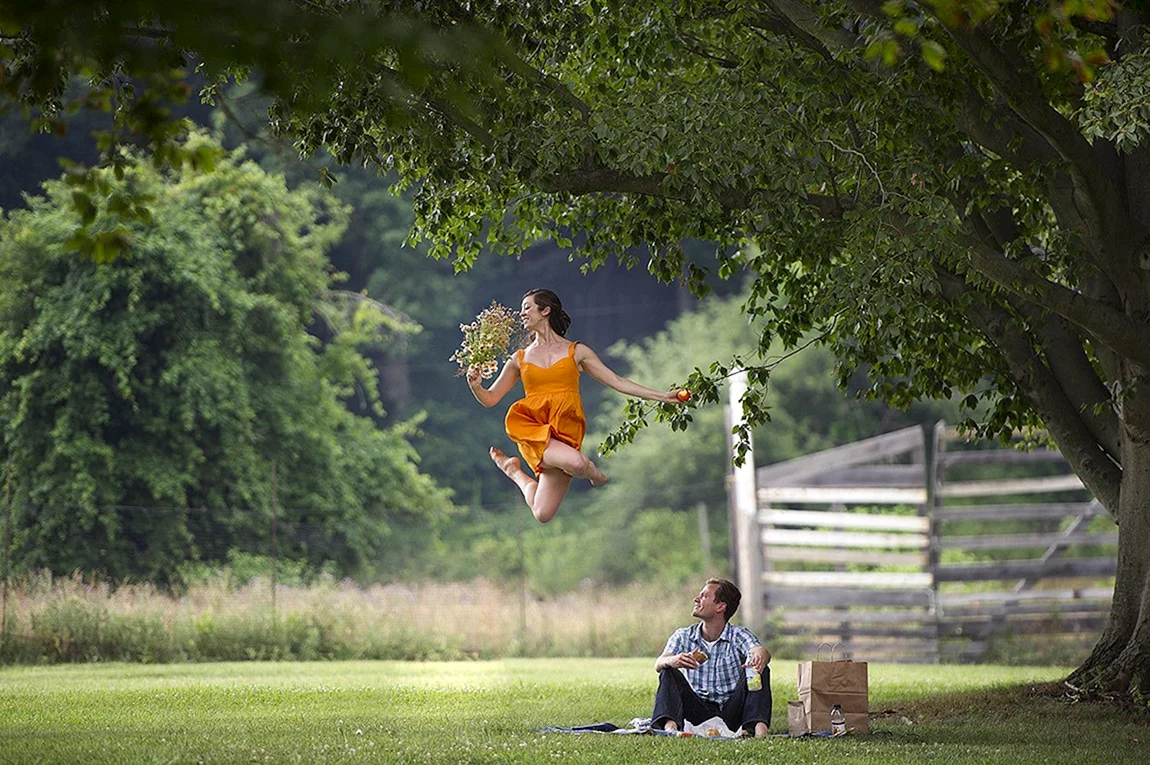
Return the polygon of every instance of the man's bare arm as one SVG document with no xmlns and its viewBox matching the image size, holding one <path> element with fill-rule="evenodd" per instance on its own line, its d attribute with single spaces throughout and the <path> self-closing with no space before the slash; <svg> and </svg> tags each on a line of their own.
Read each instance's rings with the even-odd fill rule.
<svg viewBox="0 0 1150 765">
<path fill-rule="evenodd" d="M 700 664 L 691 653 L 680 653 L 676 654 L 664 653 L 657 658 L 655 662 L 655 668 L 657 672 L 670 668 L 699 669 Z"/>
</svg>

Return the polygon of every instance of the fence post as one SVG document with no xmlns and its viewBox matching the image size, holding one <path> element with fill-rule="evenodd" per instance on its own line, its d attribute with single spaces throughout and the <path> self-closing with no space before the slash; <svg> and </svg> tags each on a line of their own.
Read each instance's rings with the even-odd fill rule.
<svg viewBox="0 0 1150 765">
<path fill-rule="evenodd" d="M 11 475 L 12 469 L 10 456 L 6 464 L 5 499 L 5 527 L 3 539 L 4 556 L 2 592 L 0 599 L 0 646 L 6 644 L 7 638 L 7 607 L 10 567 L 10 550 L 12 517 L 11 506 Z"/>
<path fill-rule="evenodd" d="M 731 580 L 737 580 L 740 563 L 739 557 L 738 512 L 737 499 L 734 484 L 734 473 L 730 469 L 733 456 L 733 449 L 729 448 L 728 459 L 728 471 L 725 477 L 725 487 L 727 495 L 728 527 L 728 568 Z M 732 439 L 731 432 L 734 427 L 735 420 L 732 406 L 729 402 L 724 408 L 724 421 L 729 445 Z"/>
<path fill-rule="evenodd" d="M 938 594 L 939 586 L 937 576 L 940 552 L 941 523 L 939 519 L 939 511 L 943 508 L 944 500 L 941 493 L 945 469 L 947 445 L 947 426 L 944 420 L 938 420 L 933 427 L 927 471 L 927 502 L 930 515 L 929 526 L 928 569 L 931 575 L 932 608 L 934 615 L 937 636 L 941 637 L 942 628 L 940 621 L 943 615 Z"/>
<path fill-rule="evenodd" d="M 271 526 L 271 551 L 272 555 L 271 588 L 271 613 L 273 626 L 278 625 L 276 597 L 276 588 L 278 568 L 277 527 L 278 516 L 277 507 L 277 466 L 273 464 L 271 476 L 271 509 L 272 513 Z"/>
<path fill-rule="evenodd" d="M 743 594 L 745 609 L 744 623 L 754 630 L 761 630 L 764 624 L 764 596 L 761 531 L 758 519 L 758 506 L 753 448 L 746 453 L 743 464 L 733 468 L 729 490 L 733 500 L 732 504 L 738 551 L 736 581 Z M 739 371 L 731 377 L 729 391 L 729 407 L 732 430 L 741 418 L 741 399 L 747 388 L 746 371 Z M 733 458 L 735 437 L 732 432 L 729 436 L 729 452 Z"/>
</svg>

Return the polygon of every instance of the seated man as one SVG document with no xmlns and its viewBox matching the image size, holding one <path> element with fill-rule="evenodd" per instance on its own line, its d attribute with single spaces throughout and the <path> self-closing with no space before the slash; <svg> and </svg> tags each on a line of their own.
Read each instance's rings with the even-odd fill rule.
<svg viewBox="0 0 1150 765">
<path fill-rule="evenodd" d="M 737 610 L 741 597 L 738 588 L 728 580 L 711 578 L 695 598 L 692 616 L 701 619 L 699 623 L 679 629 L 669 638 L 663 653 L 654 663 L 660 677 L 652 719 L 652 728 L 673 731 L 682 729 L 685 720 L 697 724 L 716 716 L 721 717 L 732 732 L 741 727 L 746 735 L 753 732 L 756 737 L 767 736 L 771 712 L 771 695 L 768 664 L 770 655 L 751 630 L 727 623 Z M 762 676 L 762 690 L 748 690 L 745 667 L 754 667 Z M 707 656 L 700 662 L 695 652 L 700 651 Z"/>
</svg>

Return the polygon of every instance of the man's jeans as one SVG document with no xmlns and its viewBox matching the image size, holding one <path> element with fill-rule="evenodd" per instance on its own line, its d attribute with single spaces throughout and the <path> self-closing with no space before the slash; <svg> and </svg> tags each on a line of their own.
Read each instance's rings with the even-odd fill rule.
<svg viewBox="0 0 1150 765">
<path fill-rule="evenodd" d="M 681 731 L 684 727 L 684 720 L 697 724 L 715 716 L 720 716 L 732 731 L 741 728 L 753 735 L 755 723 L 762 722 L 769 726 L 771 713 L 771 697 L 769 667 L 765 667 L 762 673 L 762 691 L 748 691 L 745 677 L 740 679 L 730 698 L 723 705 L 700 698 L 691 687 L 682 672 L 674 668 L 662 670 L 652 716 L 652 728 L 662 729 L 668 719 L 674 720 Z"/>
</svg>

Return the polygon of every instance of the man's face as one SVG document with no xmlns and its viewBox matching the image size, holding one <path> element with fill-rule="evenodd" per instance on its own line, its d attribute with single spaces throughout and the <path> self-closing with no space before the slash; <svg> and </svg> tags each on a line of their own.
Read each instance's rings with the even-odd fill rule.
<svg viewBox="0 0 1150 765">
<path fill-rule="evenodd" d="M 692 616 L 705 620 L 710 618 L 725 611 L 726 605 L 721 603 L 717 603 L 715 599 L 715 594 L 719 586 L 718 584 L 706 584 L 693 601 L 693 605 Z"/>
</svg>

